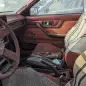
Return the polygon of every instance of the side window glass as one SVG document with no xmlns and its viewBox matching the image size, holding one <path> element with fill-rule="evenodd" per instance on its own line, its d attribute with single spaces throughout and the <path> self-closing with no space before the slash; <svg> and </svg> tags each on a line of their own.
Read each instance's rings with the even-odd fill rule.
<svg viewBox="0 0 86 86">
<path fill-rule="evenodd" d="M 83 3 L 84 0 L 41 0 L 33 6 L 30 10 L 31 15 L 42 15 L 55 14 L 60 14 L 73 13 L 81 13 L 83 10 L 83 5 L 84 1 Z"/>
</svg>

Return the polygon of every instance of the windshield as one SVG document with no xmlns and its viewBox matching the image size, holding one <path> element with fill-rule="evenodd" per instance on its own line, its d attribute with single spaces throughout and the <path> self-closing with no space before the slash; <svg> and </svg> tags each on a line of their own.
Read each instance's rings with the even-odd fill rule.
<svg viewBox="0 0 86 86">
<path fill-rule="evenodd" d="M 27 0 L 0 0 L 0 13 L 16 13 L 19 9 L 25 5 Z"/>
</svg>

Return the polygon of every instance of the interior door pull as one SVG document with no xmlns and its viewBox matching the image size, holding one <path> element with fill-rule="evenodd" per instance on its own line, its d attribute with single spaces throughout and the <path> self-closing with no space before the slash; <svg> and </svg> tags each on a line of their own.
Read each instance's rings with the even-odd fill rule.
<svg viewBox="0 0 86 86">
<path fill-rule="evenodd" d="M 40 23 L 36 23 L 37 25 L 44 33 L 46 35 L 49 37 L 57 38 L 61 38 L 65 37 L 65 34 L 62 34 L 50 33 L 47 31 L 46 30 Z"/>
<path fill-rule="evenodd" d="M 64 21 L 62 20 L 55 20 L 51 21 L 44 21 L 42 22 L 42 26 L 47 27 L 53 27 L 60 28 L 63 24 Z"/>
<path fill-rule="evenodd" d="M 64 21 L 63 20 L 59 20 L 57 24 L 56 23 L 55 27 L 59 28 L 63 25 Z"/>
<path fill-rule="evenodd" d="M 52 26 L 52 21 L 43 21 L 42 24 L 44 26 Z"/>
</svg>

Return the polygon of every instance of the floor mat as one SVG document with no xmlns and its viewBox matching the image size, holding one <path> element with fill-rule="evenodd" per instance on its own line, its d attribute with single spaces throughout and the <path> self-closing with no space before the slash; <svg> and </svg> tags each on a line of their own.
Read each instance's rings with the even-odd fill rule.
<svg viewBox="0 0 86 86">
<path fill-rule="evenodd" d="M 15 73 L 10 77 L 2 81 L 3 86 L 60 86 L 58 85 L 52 81 L 48 79 L 48 78 L 37 72 L 31 68 L 21 68 L 17 69 Z"/>
</svg>

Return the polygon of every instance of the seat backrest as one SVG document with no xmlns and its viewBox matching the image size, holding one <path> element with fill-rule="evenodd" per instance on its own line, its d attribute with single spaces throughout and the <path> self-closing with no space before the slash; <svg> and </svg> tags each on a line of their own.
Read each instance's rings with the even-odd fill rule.
<svg viewBox="0 0 86 86">
<path fill-rule="evenodd" d="M 75 79 L 73 79 L 69 82 L 68 82 L 66 86 L 86 86 L 86 51 L 80 55 L 76 60 L 74 64 L 73 70 L 74 78 Z"/>
<path fill-rule="evenodd" d="M 83 36 L 86 35 L 86 13 L 83 13 L 76 24 L 74 25 L 70 31 L 69 30 L 65 38 L 65 44 L 66 52 L 71 51 L 71 50 L 74 46 L 75 45 L 76 45 Z"/>
</svg>

